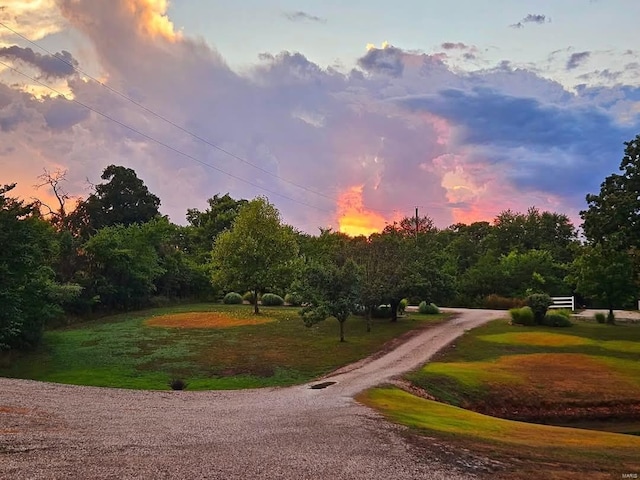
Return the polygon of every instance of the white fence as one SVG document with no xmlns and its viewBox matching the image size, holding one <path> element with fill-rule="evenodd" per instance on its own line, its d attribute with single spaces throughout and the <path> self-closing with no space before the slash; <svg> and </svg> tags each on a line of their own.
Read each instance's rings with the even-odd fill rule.
<svg viewBox="0 0 640 480">
<path fill-rule="evenodd" d="M 575 297 L 571 296 L 569 297 L 552 297 L 553 303 L 549 308 L 552 309 L 554 308 L 559 309 L 570 309 L 575 312 Z"/>
</svg>

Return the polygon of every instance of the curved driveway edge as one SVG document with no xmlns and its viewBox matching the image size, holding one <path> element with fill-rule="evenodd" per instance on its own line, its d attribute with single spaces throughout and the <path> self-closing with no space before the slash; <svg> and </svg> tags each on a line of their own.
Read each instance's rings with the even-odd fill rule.
<svg viewBox="0 0 640 480">
<path fill-rule="evenodd" d="M 452 320 L 425 330 L 384 355 L 338 372 L 325 379 L 336 383 L 324 389 L 314 390 L 307 385 L 273 389 L 195 392 L 143 391 L 74 386 L 0 378 L 0 478 L 43 479 L 201 478 L 222 479 L 443 479 L 472 478 L 469 473 L 433 458 L 424 457 L 404 439 L 403 428 L 389 424 L 373 411 L 353 401 L 354 395 L 425 363 L 430 357 L 465 331 L 505 315 L 504 311 L 460 310 Z"/>
</svg>

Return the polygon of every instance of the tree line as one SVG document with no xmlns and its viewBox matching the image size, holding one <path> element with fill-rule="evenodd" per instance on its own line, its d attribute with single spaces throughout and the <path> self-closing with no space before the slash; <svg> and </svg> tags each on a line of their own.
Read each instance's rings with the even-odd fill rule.
<svg viewBox="0 0 640 480">
<path fill-rule="evenodd" d="M 332 316 L 342 324 L 356 310 L 370 320 L 380 305 L 388 305 L 392 322 L 397 319 L 398 307 L 403 299 L 456 306 L 506 308 L 517 305 L 518 300 L 535 293 L 554 295 L 580 294 L 582 301 L 608 308 L 631 306 L 637 293 L 640 239 L 640 135 L 626 144 L 620 172 L 605 178 L 599 193 L 586 195 L 587 208 L 581 212 L 583 234 L 581 238 L 567 215 L 530 208 L 527 212 L 502 211 L 492 223 L 483 221 L 437 229 L 429 217 L 405 218 L 368 237 L 351 237 L 327 228 L 312 236 L 282 223 L 278 210 L 263 196 L 249 201 L 218 194 L 208 200 L 206 210 L 189 209 L 186 214 L 187 225 L 175 225 L 159 213 L 160 199 L 151 193 L 133 169 L 109 165 L 90 195 L 74 202 L 64 190 L 64 172 L 44 172 L 41 185 L 50 188 L 58 204 L 53 206 L 37 201 L 28 203 L 11 195 L 15 184 L 0 186 L 0 324 L 0 349 L 29 348 L 37 344 L 46 325 L 65 319 L 84 319 L 107 313 L 193 300 L 219 300 L 227 292 L 249 293 L 258 314 L 260 296 L 265 293 L 286 294 L 301 306 L 301 316 L 308 325 Z"/>
</svg>

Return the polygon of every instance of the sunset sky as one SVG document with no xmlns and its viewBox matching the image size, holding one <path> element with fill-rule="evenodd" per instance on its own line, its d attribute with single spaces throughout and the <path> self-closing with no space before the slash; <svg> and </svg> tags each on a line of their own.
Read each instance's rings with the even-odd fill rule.
<svg viewBox="0 0 640 480">
<path fill-rule="evenodd" d="M 597 192 L 604 178 L 618 169 L 625 142 L 640 132 L 640 3 L 636 0 L 514 0 L 382 1 L 241 0 L 237 2 L 173 0 L 3 0 L 0 17 L 0 184 L 17 182 L 20 196 L 47 198 L 48 192 L 33 187 L 43 170 L 67 169 L 67 191 L 83 198 L 108 164 L 131 166 L 162 201 L 161 210 L 175 222 L 184 223 L 187 208 L 205 208 L 207 197 L 228 192 L 237 199 L 264 195 L 281 210 L 284 221 L 312 234 L 322 226 L 365 235 L 419 209 L 443 228 L 453 223 L 490 220 L 503 210 L 525 211 L 530 206 L 567 214 L 578 224 L 586 193 Z"/>
</svg>

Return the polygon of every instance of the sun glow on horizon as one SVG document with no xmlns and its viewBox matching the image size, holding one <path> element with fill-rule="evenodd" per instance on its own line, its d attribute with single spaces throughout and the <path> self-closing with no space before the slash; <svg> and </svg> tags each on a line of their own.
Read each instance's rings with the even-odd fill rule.
<svg viewBox="0 0 640 480">
<path fill-rule="evenodd" d="M 366 208 L 363 201 L 363 185 L 357 185 L 348 189 L 339 196 L 337 210 L 339 231 L 353 237 L 362 235 L 367 236 L 377 232 L 381 232 L 388 223 L 387 219 L 380 213 Z"/>
</svg>

